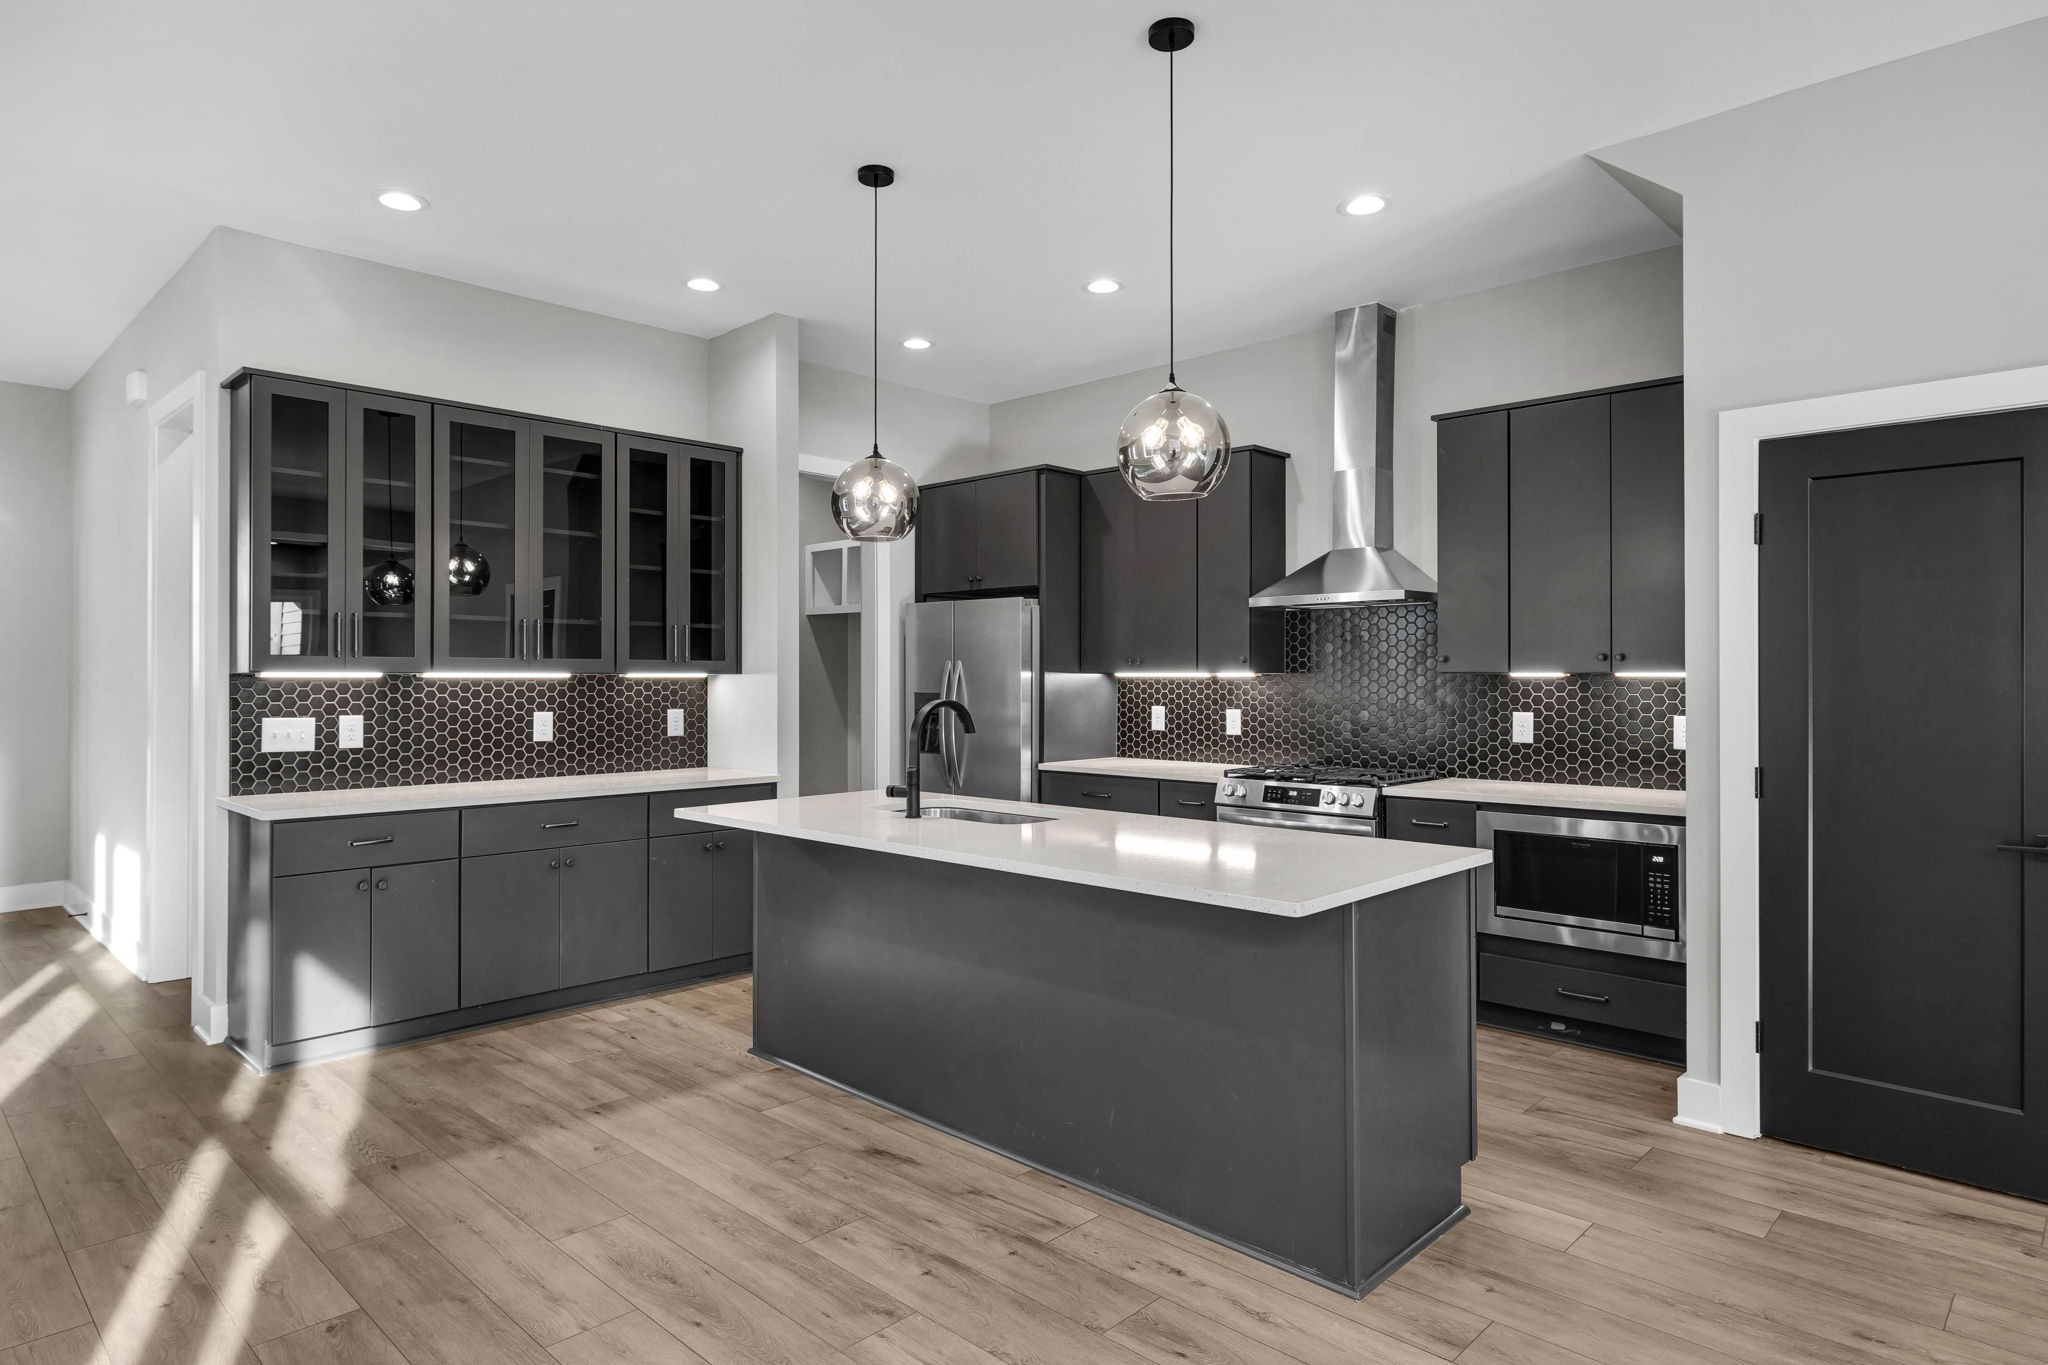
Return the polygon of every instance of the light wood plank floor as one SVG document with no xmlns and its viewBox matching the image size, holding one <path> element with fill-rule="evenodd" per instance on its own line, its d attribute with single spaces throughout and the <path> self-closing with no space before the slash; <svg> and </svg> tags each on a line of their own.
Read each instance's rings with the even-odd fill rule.
<svg viewBox="0 0 2048 1365">
<path fill-rule="evenodd" d="M 744 1365 L 819 1361 L 863 1365 L 1059 1365 L 1086 1362 L 1234 1365 L 1708 1363 L 2048 1362 L 2048 1207 L 1776 1143 L 1712 1137 L 1671 1126 L 1673 1071 L 1492 1031 L 1482 1037 L 1482 1155 L 1465 1177 L 1473 1216 L 1365 1301 L 1353 1302 L 746 1056 L 750 982 L 736 979 L 260 1079 L 188 1033 L 184 989 L 135 983 L 59 911 L 0 918 L 0 1365 L 232 1361 L 279 1365 Z"/>
</svg>

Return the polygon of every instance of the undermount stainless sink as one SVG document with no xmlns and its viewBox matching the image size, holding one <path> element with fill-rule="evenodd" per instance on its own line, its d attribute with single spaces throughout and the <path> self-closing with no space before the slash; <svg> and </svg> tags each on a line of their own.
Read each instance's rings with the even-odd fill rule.
<svg viewBox="0 0 2048 1365">
<path fill-rule="evenodd" d="M 979 808 L 940 806 L 922 807 L 921 818 L 951 819 L 978 823 L 1003 824 L 1025 824 L 1049 822 L 1056 818 L 1014 812 Z"/>
</svg>

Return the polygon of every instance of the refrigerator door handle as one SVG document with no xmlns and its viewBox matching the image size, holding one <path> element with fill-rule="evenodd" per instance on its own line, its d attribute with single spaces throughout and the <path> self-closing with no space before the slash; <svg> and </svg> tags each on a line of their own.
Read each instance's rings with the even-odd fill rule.
<svg viewBox="0 0 2048 1365">
<path fill-rule="evenodd" d="M 959 725 L 958 716 L 948 712 L 945 718 L 954 738 L 955 769 L 952 782 L 957 790 L 964 790 L 965 774 L 969 753 L 970 737 Z M 955 700 L 968 707 L 967 680 L 964 662 L 955 660 Z"/>
<path fill-rule="evenodd" d="M 951 718 L 948 712 L 940 712 L 937 721 L 937 736 L 939 752 L 946 781 L 949 787 L 957 786 Z M 948 658 L 943 669 L 940 693 L 941 699 L 952 699 L 954 695 L 954 672 L 956 665 L 954 660 Z"/>
</svg>

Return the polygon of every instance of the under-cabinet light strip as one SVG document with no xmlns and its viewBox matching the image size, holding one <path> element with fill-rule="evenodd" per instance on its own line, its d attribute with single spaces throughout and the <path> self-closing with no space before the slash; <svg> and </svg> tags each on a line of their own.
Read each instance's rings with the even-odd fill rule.
<svg viewBox="0 0 2048 1365">
<path fill-rule="evenodd" d="M 1118 679 L 1229 679 L 1240 680 L 1261 676 L 1254 672 L 1216 672 L 1132 671 L 1122 671 L 1112 674 Z"/>
<path fill-rule="evenodd" d="M 1665 671 L 1642 671 L 1627 670 L 1614 672 L 1613 677 L 1625 679 L 1683 679 L 1687 676 L 1685 670 Z"/>
<path fill-rule="evenodd" d="M 304 671 L 259 671 L 253 676 L 265 680 L 287 680 L 296 679 L 319 680 L 366 680 L 383 678 L 384 674 L 380 671 L 360 670 L 339 670 L 323 671 L 308 670 Z"/>
<path fill-rule="evenodd" d="M 700 680 L 709 678 L 709 674 L 705 672 L 632 671 L 620 675 L 628 679 Z"/>
<path fill-rule="evenodd" d="M 1511 671 L 1508 675 L 1512 679 L 1531 680 L 1548 680 L 1561 679 L 1571 676 L 1565 672 L 1533 671 Z"/>
<path fill-rule="evenodd" d="M 533 672 L 527 671 L 505 672 L 457 670 L 453 671 L 430 671 L 419 675 L 428 680 L 559 680 L 571 678 L 572 674 L 567 671 L 551 672 Z"/>
</svg>

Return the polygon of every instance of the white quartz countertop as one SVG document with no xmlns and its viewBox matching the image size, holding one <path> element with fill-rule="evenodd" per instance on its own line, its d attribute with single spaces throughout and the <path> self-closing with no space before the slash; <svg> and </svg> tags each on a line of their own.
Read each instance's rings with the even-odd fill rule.
<svg viewBox="0 0 2048 1365">
<path fill-rule="evenodd" d="M 687 790 L 777 782 L 776 775 L 719 768 L 681 769 L 278 794 L 222 797 L 217 802 L 225 810 L 259 820 L 278 821 L 575 798 Z"/>
<path fill-rule="evenodd" d="M 1686 792 L 1564 784 L 1449 778 L 1388 787 L 1384 794 L 1394 797 L 1465 801 L 1486 804 L 1593 810 L 1682 818 L 1686 813 Z"/>
<path fill-rule="evenodd" d="M 1229 768 L 1244 765 L 1163 760 L 1125 757 L 1101 757 L 1092 759 L 1047 761 L 1039 765 L 1040 771 L 1067 772 L 1094 775 L 1206 783 L 1218 782 Z"/>
<path fill-rule="evenodd" d="M 1485 851 L 1218 822 L 928 794 L 925 806 L 972 806 L 1049 816 L 1044 823 L 1005 825 L 932 818 L 910 821 L 902 815 L 903 801 L 873 791 L 713 805 L 690 810 L 687 817 L 737 829 L 1289 917 L 1305 916 L 1483 866 L 1491 859 Z"/>
</svg>

